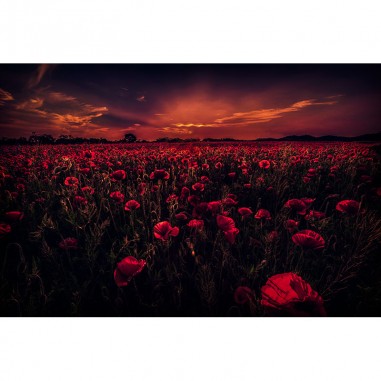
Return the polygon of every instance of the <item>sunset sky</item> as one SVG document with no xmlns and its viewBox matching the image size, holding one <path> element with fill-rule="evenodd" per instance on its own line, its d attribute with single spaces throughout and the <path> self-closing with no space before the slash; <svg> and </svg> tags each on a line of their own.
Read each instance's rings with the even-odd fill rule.
<svg viewBox="0 0 381 381">
<path fill-rule="evenodd" d="M 86 137 L 103 137 L 111 140 L 120 139 L 128 132 L 135 134 L 137 138 L 151 140 L 161 137 L 200 138 L 220 138 L 253 139 L 261 137 L 276 137 L 307 134 L 318 136 L 330 134 L 346 136 L 353 136 L 381 131 L 381 65 L 204 65 L 163 64 L 159 65 L 130 64 L 118 65 L 67 64 L 57 65 L 17 65 L 1 64 L 0 69 L 0 136 L 12 137 L 29 136 L 34 132 L 38 134 L 67 135 Z"/>
</svg>

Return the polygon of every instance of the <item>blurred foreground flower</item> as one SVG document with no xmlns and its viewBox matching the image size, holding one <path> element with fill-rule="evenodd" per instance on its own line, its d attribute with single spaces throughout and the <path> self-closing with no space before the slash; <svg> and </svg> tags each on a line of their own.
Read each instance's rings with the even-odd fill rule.
<svg viewBox="0 0 381 381">
<path fill-rule="evenodd" d="M 323 300 L 319 294 L 311 288 L 310 284 L 295 273 L 290 272 L 288 273 L 278 274 L 269 278 L 266 283 L 261 289 L 262 298 L 261 303 L 264 307 L 267 314 L 272 315 L 303 316 L 326 316 Z"/>
</svg>

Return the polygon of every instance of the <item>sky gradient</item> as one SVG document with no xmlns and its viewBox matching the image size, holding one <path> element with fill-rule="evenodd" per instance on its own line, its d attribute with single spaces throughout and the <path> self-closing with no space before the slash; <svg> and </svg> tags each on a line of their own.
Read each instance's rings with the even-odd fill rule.
<svg viewBox="0 0 381 381">
<path fill-rule="evenodd" d="M 102 65 L 88 64 L 37 65 L 1 64 L 0 69 L 0 136 L 11 137 L 30 136 L 33 132 L 55 136 L 68 135 L 83 137 L 102 137 L 112 140 L 120 139 L 129 131 L 140 139 L 153 140 L 161 137 L 200 138 L 223 138 L 250 139 L 308 134 L 316 136 L 329 135 L 354 136 L 381 131 L 381 65 L 352 65 L 340 64 L 312 65 L 218 64 L 214 65 L 200 64 L 191 65 L 179 64 L 106 64 Z"/>
</svg>

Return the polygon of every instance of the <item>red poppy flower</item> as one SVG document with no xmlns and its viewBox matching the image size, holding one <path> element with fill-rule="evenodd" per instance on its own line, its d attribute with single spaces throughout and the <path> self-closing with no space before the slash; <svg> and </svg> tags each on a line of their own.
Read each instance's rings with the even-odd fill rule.
<svg viewBox="0 0 381 381">
<path fill-rule="evenodd" d="M 84 157 L 90 159 L 94 159 L 95 157 L 95 153 L 91 151 L 85 151 L 84 153 Z"/>
<path fill-rule="evenodd" d="M 202 183 L 196 182 L 198 183 L 196 183 L 192 185 L 192 189 L 196 191 L 202 191 L 200 192 L 204 191 L 205 185 Z"/>
<path fill-rule="evenodd" d="M 270 232 L 266 235 L 266 240 L 269 242 L 273 242 L 279 237 L 279 233 L 275 230 L 274 230 Z"/>
<path fill-rule="evenodd" d="M 248 217 L 253 214 L 252 210 L 250 208 L 244 207 L 242 207 L 238 209 L 238 213 L 242 216 L 242 219 L 244 219 Z"/>
<path fill-rule="evenodd" d="M 59 247 L 64 250 L 77 250 L 78 248 L 78 241 L 77 239 L 72 237 L 69 237 L 63 240 L 59 243 Z"/>
<path fill-rule="evenodd" d="M 230 172 L 229 174 L 228 172 L 228 176 L 230 179 L 234 179 L 236 176 L 236 172 Z"/>
<path fill-rule="evenodd" d="M 138 189 L 137 187 L 139 195 L 143 195 L 145 193 L 146 187 L 146 183 L 142 182 L 140 184 L 139 182 Z"/>
<path fill-rule="evenodd" d="M 341 212 L 353 215 L 358 213 L 359 211 L 360 206 L 359 202 L 358 202 L 354 200 L 342 200 L 344 201 L 340 201 L 336 206 L 336 210 L 340 211 Z"/>
<path fill-rule="evenodd" d="M 235 223 L 233 219 L 232 218 L 221 215 L 218 215 L 217 218 L 217 227 L 223 231 L 229 231 L 235 228 Z"/>
<path fill-rule="evenodd" d="M 221 210 L 222 205 L 221 201 L 212 201 L 208 203 L 208 210 L 214 215 L 220 212 Z"/>
<path fill-rule="evenodd" d="M 64 185 L 68 186 L 69 187 L 75 187 L 79 184 L 79 180 L 75 177 L 66 177 L 65 182 L 64 180 Z"/>
<path fill-rule="evenodd" d="M 10 222 L 16 222 L 22 220 L 25 214 L 19 211 L 10 211 L 5 213 L 6 220 Z"/>
<path fill-rule="evenodd" d="M 226 239 L 230 244 L 234 244 L 237 234 L 238 236 L 239 230 L 239 229 L 235 227 L 231 229 L 223 232 Z"/>
<path fill-rule="evenodd" d="M 288 273 L 278 274 L 269 278 L 266 283 L 261 289 L 261 303 L 268 315 L 306 316 L 327 316 L 323 304 L 323 300 L 317 292 L 312 289 L 309 283 L 294 273 Z"/>
<path fill-rule="evenodd" d="M 315 200 L 315 198 L 308 198 L 304 197 L 304 198 L 299 199 L 306 205 L 307 209 L 308 208 L 312 205 Z"/>
<path fill-rule="evenodd" d="M 140 203 L 135 200 L 131 200 L 127 201 L 124 207 L 124 210 L 127 211 L 132 211 L 137 209 L 140 208 Z"/>
<path fill-rule="evenodd" d="M 182 212 L 181 212 L 177 214 L 176 213 L 175 217 L 177 220 L 184 221 L 188 219 L 188 217 L 186 213 Z"/>
<path fill-rule="evenodd" d="M 226 207 L 232 207 L 238 204 L 239 203 L 232 198 L 228 197 L 229 198 L 226 198 L 222 200 L 222 204 Z"/>
<path fill-rule="evenodd" d="M 189 188 L 188 188 L 184 186 L 181 191 L 181 193 L 180 198 L 184 200 L 189 196 L 190 192 Z"/>
<path fill-rule="evenodd" d="M 11 226 L 8 224 L 4 223 L 0 223 L 0 237 L 10 233 L 11 231 Z"/>
<path fill-rule="evenodd" d="M 251 183 L 248 183 L 244 184 L 244 186 L 245 189 L 249 189 L 253 186 L 252 185 Z"/>
<path fill-rule="evenodd" d="M 292 236 L 292 241 L 297 245 L 302 247 L 306 249 L 311 249 L 316 250 L 323 249 L 325 244 L 323 237 L 319 234 L 313 231 L 309 230 L 302 230 Z"/>
<path fill-rule="evenodd" d="M 126 172 L 123 170 L 117 170 L 113 172 L 110 176 L 113 180 L 119 180 L 117 181 L 124 180 L 126 177 Z"/>
<path fill-rule="evenodd" d="M 188 203 L 192 205 L 193 206 L 195 206 L 199 203 L 200 199 L 199 197 L 195 195 L 192 195 L 187 198 Z"/>
<path fill-rule="evenodd" d="M 286 229 L 291 233 L 296 229 L 299 224 L 300 223 L 296 221 L 291 219 L 287 219 L 289 220 L 286 220 L 285 225 Z"/>
<path fill-rule="evenodd" d="M 294 210 L 297 214 L 301 215 L 305 215 L 306 213 L 307 207 L 305 203 L 302 200 L 298 199 L 290 199 L 285 203 L 284 207 L 290 208 L 290 209 Z"/>
<path fill-rule="evenodd" d="M 235 303 L 240 304 L 245 304 L 248 302 L 252 301 L 254 297 L 253 292 L 249 287 L 243 286 L 238 286 L 234 293 L 234 299 Z"/>
<path fill-rule="evenodd" d="M 73 204 L 76 206 L 86 205 L 88 203 L 87 199 L 81 196 L 77 195 L 74 198 Z"/>
<path fill-rule="evenodd" d="M 169 222 L 165 221 L 157 223 L 154 227 L 154 234 L 155 238 L 165 241 L 169 239 L 170 237 L 171 236 L 176 237 L 179 233 L 179 228 L 177 227 L 172 227 Z"/>
<path fill-rule="evenodd" d="M 155 180 L 161 179 L 168 180 L 170 176 L 170 174 L 166 171 L 163 169 L 158 169 L 160 170 L 156 170 L 150 174 L 150 179 L 152 180 L 156 179 Z"/>
<path fill-rule="evenodd" d="M 305 219 L 308 220 L 317 220 L 321 219 L 325 217 L 325 213 L 323 212 L 311 210 L 308 214 L 305 215 Z"/>
<path fill-rule="evenodd" d="M 122 203 L 124 200 L 124 196 L 121 192 L 117 191 L 113 192 L 110 193 L 110 198 L 120 203 Z"/>
<path fill-rule="evenodd" d="M 128 285 L 131 280 L 143 270 L 146 265 L 146 261 L 142 259 L 139 260 L 132 256 L 128 256 L 118 263 L 114 272 L 114 278 L 115 282 L 118 287 L 123 287 Z"/>
<path fill-rule="evenodd" d="M 89 168 L 80 168 L 79 171 L 80 172 L 84 174 L 86 174 L 90 173 L 91 169 Z"/>
<path fill-rule="evenodd" d="M 271 164 L 270 165 L 270 161 L 266 160 L 260 160 L 258 164 L 260 168 L 267 169 L 269 168 Z"/>
<path fill-rule="evenodd" d="M 223 166 L 224 165 L 220 162 L 218 162 L 215 164 L 215 168 L 217 169 L 221 169 Z"/>
<path fill-rule="evenodd" d="M 88 194 L 93 195 L 95 191 L 94 188 L 93 188 L 89 186 L 84 186 L 86 187 L 82 187 L 81 189 L 83 193 L 87 193 Z"/>
<path fill-rule="evenodd" d="M 166 200 L 166 203 L 169 203 L 174 202 L 178 200 L 178 196 L 176 194 L 172 194 L 168 196 Z"/>
<path fill-rule="evenodd" d="M 265 209 L 259 209 L 255 215 L 254 217 L 257 219 L 262 219 L 271 220 L 271 216 L 269 211 Z"/>
<path fill-rule="evenodd" d="M 197 230 L 202 230 L 204 227 L 204 221 L 202 220 L 197 219 L 193 219 L 189 221 L 187 225 L 189 227 L 192 229 Z"/>
</svg>

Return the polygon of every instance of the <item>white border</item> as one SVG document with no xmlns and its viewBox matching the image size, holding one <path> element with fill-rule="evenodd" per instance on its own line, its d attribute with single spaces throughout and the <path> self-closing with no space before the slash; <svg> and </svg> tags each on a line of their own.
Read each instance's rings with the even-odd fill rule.
<svg viewBox="0 0 381 381">
<path fill-rule="evenodd" d="M 156 380 L 160 381 L 195 380 L 229 380 L 251 381 L 256 379 L 273 381 L 286 380 L 300 381 L 379 380 L 381 376 L 379 364 L 379 345 L 381 338 L 378 319 L 286 319 L 258 319 L 254 318 L 240 319 L 163 318 L 75 319 L 2 319 L 0 326 L 0 358 L 2 379 L 9 381 L 34 380 L 42 381 L 79 380 Z"/>
<path fill-rule="evenodd" d="M 151 63 L 179 62 L 270 63 L 298 62 L 303 63 L 356 63 L 360 62 L 377 63 L 381 61 L 380 42 L 379 2 L 370 0 L 357 1 L 348 0 L 308 2 L 304 0 L 277 1 L 241 0 L 221 0 L 217 1 L 197 0 L 188 1 L 170 0 L 125 0 L 91 1 L 67 0 L 63 1 L 43 0 L 16 0 L 2 3 L 0 18 L 0 62 L 55 63 L 85 62 L 108 63 L 120 62 Z"/>
<path fill-rule="evenodd" d="M 0 63 L 65 63 L 70 62 L 207 63 L 313 63 L 381 63 L 379 8 L 377 1 L 331 1 L 308 2 L 304 0 L 276 1 L 237 1 L 176 0 L 82 1 L 76 0 L 54 1 L 16 1 L 2 3 L 0 12 Z M 4 319 L 0 320 L 0 356 L 1 378 L 8 381 L 21 380 L 151 380 L 289 380 L 379 380 L 381 375 L 379 363 L 380 319 L 91 319 Z"/>
</svg>

